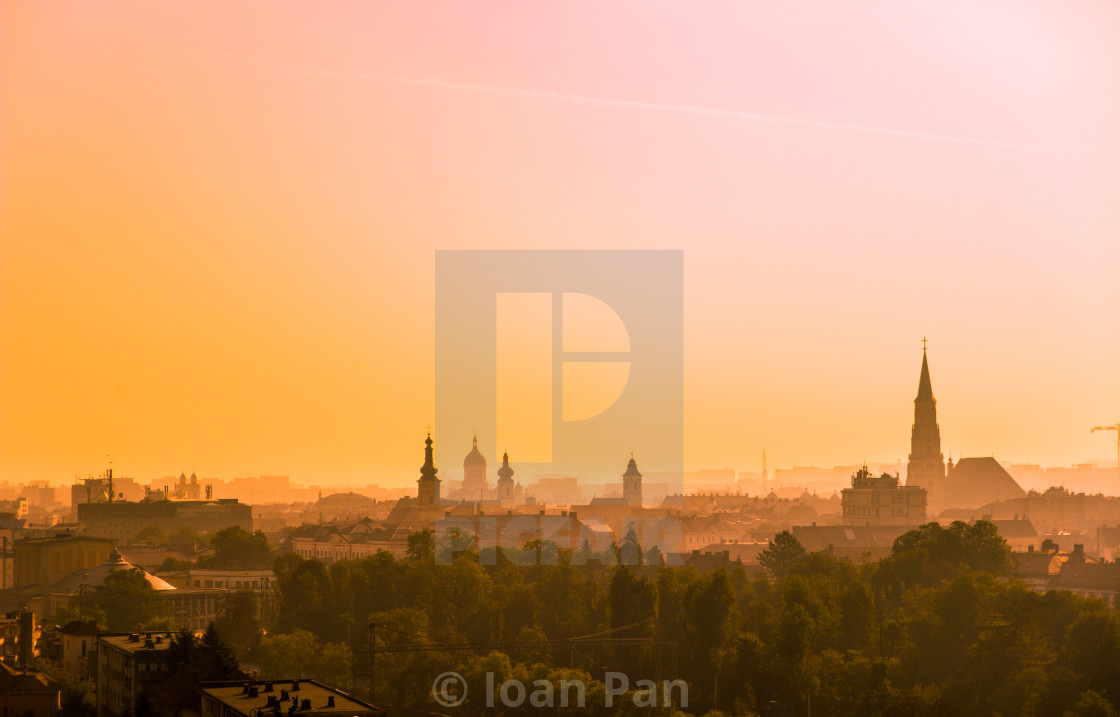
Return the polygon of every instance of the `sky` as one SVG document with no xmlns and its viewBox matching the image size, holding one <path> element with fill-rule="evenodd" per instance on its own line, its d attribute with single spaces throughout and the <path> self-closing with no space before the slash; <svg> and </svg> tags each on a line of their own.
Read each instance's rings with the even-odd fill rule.
<svg viewBox="0 0 1120 717">
<path fill-rule="evenodd" d="M 770 468 L 905 459 L 925 336 L 945 452 L 1055 465 L 1115 458 L 1115 434 L 1090 433 L 1091 426 L 1120 423 L 1120 8 L 1113 0 L 764 1 L 686 0 L 411 2 L 6 2 L 0 4 L 0 481 L 69 480 L 106 467 L 145 480 L 191 471 L 209 477 L 283 473 L 305 483 L 405 486 L 416 479 L 434 409 L 434 255 L 444 249 L 674 249 L 684 256 L 684 467 L 758 470 L 765 449 Z M 436 460 L 444 477 L 459 478 L 470 437 L 441 438 L 436 427 Z"/>
</svg>

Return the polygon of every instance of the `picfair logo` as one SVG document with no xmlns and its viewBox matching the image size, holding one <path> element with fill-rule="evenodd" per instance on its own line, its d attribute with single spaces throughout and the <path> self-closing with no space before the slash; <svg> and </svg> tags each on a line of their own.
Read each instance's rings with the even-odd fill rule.
<svg viewBox="0 0 1120 717">
<path fill-rule="evenodd" d="M 646 470 L 664 474 L 670 481 L 681 472 L 683 439 L 683 254 L 678 251 L 441 251 L 436 253 L 436 423 L 445 445 L 467 444 L 475 432 L 483 451 L 495 455 L 508 450 L 511 461 L 539 472 L 605 479 L 616 478 L 631 452 L 641 456 Z"/>
</svg>

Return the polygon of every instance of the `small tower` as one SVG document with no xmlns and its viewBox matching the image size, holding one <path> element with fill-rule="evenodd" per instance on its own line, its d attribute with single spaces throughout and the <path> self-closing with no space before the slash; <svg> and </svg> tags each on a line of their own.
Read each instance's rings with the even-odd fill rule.
<svg viewBox="0 0 1120 717">
<path fill-rule="evenodd" d="M 472 449 L 465 458 L 463 464 L 464 475 L 463 490 L 469 499 L 477 499 L 480 491 L 484 491 L 489 488 L 486 476 L 487 461 L 478 449 L 477 435 L 475 435 L 472 444 Z"/>
<path fill-rule="evenodd" d="M 628 505 L 640 507 L 643 503 L 642 498 L 642 476 L 637 467 L 636 462 L 632 454 L 628 464 L 626 472 L 622 475 L 623 481 L 623 498 Z"/>
<path fill-rule="evenodd" d="M 506 505 L 514 503 L 514 481 L 512 477 L 515 473 L 509 465 L 508 451 L 503 454 L 501 467 L 497 471 L 498 478 L 497 482 L 498 498 L 500 503 Z"/>
<path fill-rule="evenodd" d="M 418 503 L 420 508 L 432 507 L 440 504 L 440 480 L 436 476 L 438 469 L 434 466 L 433 451 L 433 442 L 429 432 L 425 444 L 425 462 L 421 469 L 421 476 L 418 480 Z"/>
</svg>

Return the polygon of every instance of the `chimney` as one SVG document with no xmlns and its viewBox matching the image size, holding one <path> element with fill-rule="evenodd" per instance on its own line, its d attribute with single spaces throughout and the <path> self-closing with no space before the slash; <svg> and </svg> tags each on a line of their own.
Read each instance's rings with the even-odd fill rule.
<svg viewBox="0 0 1120 717">
<path fill-rule="evenodd" d="M 259 688 L 255 685 L 251 685 L 248 689 L 248 698 L 257 698 L 259 695 Z"/>
<path fill-rule="evenodd" d="M 273 684 L 272 682 L 265 682 L 262 691 L 265 693 L 270 693 L 274 691 Z"/>
<path fill-rule="evenodd" d="M 330 694 L 327 698 L 327 702 L 326 707 L 329 708 L 335 708 L 335 696 Z"/>
<path fill-rule="evenodd" d="M 24 668 L 28 667 L 35 655 L 35 617 L 33 612 L 19 612 L 20 638 L 19 637 L 20 652 L 20 660 Z"/>
<path fill-rule="evenodd" d="M 311 708 L 311 699 L 302 699 L 300 705 L 300 711 L 309 711 Z"/>
</svg>

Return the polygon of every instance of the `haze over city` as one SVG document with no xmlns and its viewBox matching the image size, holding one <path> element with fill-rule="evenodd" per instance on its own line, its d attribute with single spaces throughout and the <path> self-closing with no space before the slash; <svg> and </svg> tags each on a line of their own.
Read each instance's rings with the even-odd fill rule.
<svg viewBox="0 0 1120 717">
<path fill-rule="evenodd" d="M 1119 76 L 1116 4 L 904 3 L 887 7 L 717 4 L 699 16 L 682 3 L 524 3 L 338 6 L 332 14 L 291 6 L 211 6 L 207 19 L 174 5 L 77 6 L 60 13 L 22 2 L 3 4 L 3 207 L 0 216 L 0 480 L 65 482 L 101 470 L 109 453 L 120 472 L 145 480 L 195 470 L 203 475 L 284 474 L 305 483 L 412 485 L 424 430 L 434 424 L 433 259 L 436 249 L 681 249 L 684 253 L 684 467 L 759 470 L 763 449 L 774 467 L 905 461 L 919 339 L 928 335 L 946 452 L 1049 465 L 1115 461 L 1113 441 L 1089 428 L 1118 422 L 1120 407 L 1120 214 L 1116 212 L 1120 111 Z M 443 463 L 457 464 L 471 436 L 438 434 Z"/>
</svg>

